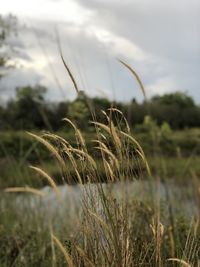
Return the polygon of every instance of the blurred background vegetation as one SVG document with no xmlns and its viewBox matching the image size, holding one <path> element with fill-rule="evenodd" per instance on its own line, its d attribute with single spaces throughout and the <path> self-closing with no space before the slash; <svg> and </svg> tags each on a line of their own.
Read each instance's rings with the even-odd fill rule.
<svg viewBox="0 0 200 267">
<path fill-rule="evenodd" d="M 69 118 L 74 122 L 83 133 L 90 153 L 93 148 L 92 141 L 95 131 L 94 127 L 91 122 L 93 120 L 87 103 L 89 103 L 91 109 L 94 111 L 97 121 L 105 122 L 105 117 L 101 110 L 107 111 L 111 107 L 121 110 L 126 118 L 129 125 L 136 138 L 141 142 L 145 152 L 149 158 L 150 164 L 153 170 L 159 170 L 163 176 L 163 165 L 158 160 L 162 156 L 166 163 L 169 177 L 174 177 L 186 180 L 189 175 L 191 167 L 200 175 L 199 159 L 200 151 L 200 106 L 196 103 L 192 97 L 185 93 L 179 91 L 162 95 L 158 95 L 154 96 L 150 99 L 139 102 L 134 98 L 128 102 L 112 102 L 108 99 L 103 97 L 94 97 L 86 96 L 82 90 L 77 98 L 71 101 L 50 102 L 47 97 L 48 88 L 42 85 L 30 86 L 27 82 L 27 86 L 17 87 L 15 97 L 10 98 L 7 102 L 0 98 L 0 166 L 1 168 L 0 187 L 19 185 L 24 181 L 39 184 L 32 178 L 33 174 L 27 167 L 29 163 L 33 163 L 44 164 L 55 177 L 59 177 L 55 164 L 52 165 L 51 158 L 48 152 L 30 138 L 25 131 L 39 132 L 50 131 L 56 132 L 67 139 L 75 146 L 76 142 L 73 130 L 62 121 L 63 118 Z M 17 34 L 17 26 L 18 22 L 16 17 L 11 15 L 6 17 L 0 16 L 0 78 L 8 74 L 15 66 L 15 62 L 11 55 L 12 48 L 7 41 L 7 39 L 11 33 Z M 116 123 L 120 118 L 116 115 L 112 118 Z M 5 89 L 1 83 L 1 92 L 5 92 Z M 98 152 L 94 155 L 98 159 Z"/>
</svg>

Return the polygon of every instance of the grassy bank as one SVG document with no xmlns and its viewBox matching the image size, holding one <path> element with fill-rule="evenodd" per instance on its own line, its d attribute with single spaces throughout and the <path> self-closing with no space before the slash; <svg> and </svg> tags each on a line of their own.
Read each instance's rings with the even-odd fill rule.
<svg viewBox="0 0 200 267">
<path fill-rule="evenodd" d="M 161 133 L 157 128 L 152 132 L 151 130 L 145 131 L 140 129 L 136 128 L 131 130 L 134 136 L 142 145 L 144 150 L 147 155 L 151 155 L 157 153 L 167 156 L 180 156 L 187 157 L 193 155 L 200 155 L 200 129 L 198 128 L 181 130 L 182 131 L 173 131 L 166 136 Z M 23 160 L 28 160 L 32 161 L 40 159 L 49 159 L 49 153 L 43 149 L 43 148 L 39 143 L 35 141 L 24 131 L 2 131 L 0 134 L 0 159 L 11 156 L 18 159 Z M 74 146 L 76 146 L 76 138 L 73 131 L 67 125 L 65 131 L 54 133 L 69 141 Z M 95 138 L 95 134 L 94 129 L 89 132 L 84 132 L 82 133 L 87 145 L 89 151 L 92 152 L 94 147 L 91 141 Z M 34 132 L 37 134 L 41 134 L 43 132 Z"/>
<path fill-rule="evenodd" d="M 134 137 L 141 143 L 151 169 L 154 176 L 166 177 L 175 180 L 180 183 L 190 182 L 191 170 L 194 170 L 199 177 L 200 174 L 200 160 L 199 156 L 200 146 L 200 129 L 190 129 L 183 131 L 172 131 L 168 137 L 161 137 L 154 139 L 152 134 L 141 132 L 133 128 Z M 10 186 L 19 186 L 23 184 L 28 184 L 32 186 L 41 187 L 48 183 L 44 179 L 40 179 L 28 165 L 36 165 L 41 167 L 47 171 L 55 180 L 58 184 L 62 184 L 66 181 L 61 178 L 61 174 L 59 166 L 55 162 L 52 157 L 52 153 L 50 153 L 38 142 L 32 138 L 25 132 L 0 132 L 0 166 L 1 170 L 0 177 L 0 188 L 4 188 Z M 95 131 L 88 133 L 83 133 L 88 152 L 94 157 L 98 167 L 98 171 L 102 181 L 106 181 L 106 175 L 100 152 L 94 147 Z M 129 167 L 132 178 L 147 178 L 145 167 L 140 158 L 134 162 L 129 161 L 128 166 L 125 158 L 123 165 L 125 169 Z M 66 131 L 56 134 L 69 141 L 72 146 L 78 148 L 77 143 L 77 139 L 73 131 L 68 126 Z M 68 161 L 68 171 L 71 178 L 70 184 L 77 182 L 75 172 L 73 167 Z M 113 150 L 112 140 L 110 140 L 106 132 L 108 140 L 109 146 Z M 130 150 L 134 150 L 136 145 L 131 145 Z M 80 165 L 78 165 L 79 170 L 81 173 Z M 38 132 L 37 134 L 42 134 Z"/>
<path fill-rule="evenodd" d="M 162 179 L 164 177 L 175 182 L 180 185 L 185 185 L 191 182 L 191 169 L 200 177 L 200 159 L 198 156 L 189 158 L 187 157 L 182 158 L 172 157 L 162 157 L 147 157 L 150 168 L 153 176 L 158 176 Z M 39 188 L 48 185 L 48 182 L 37 175 L 34 171 L 30 169 L 28 161 L 21 165 L 20 166 L 20 162 L 13 160 L 7 160 L 3 159 L 0 164 L 1 168 L 0 183 L 0 188 L 2 189 L 8 187 L 15 186 L 28 185 Z M 52 177 L 53 177 L 57 184 L 61 185 L 67 183 L 74 184 L 78 182 L 76 177 L 76 173 L 69 162 L 68 168 L 69 176 L 71 176 L 71 180 L 67 181 L 63 179 L 61 174 L 60 167 L 52 160 L 38 162 L 36 165 L 41 168 L 46 170 L 47 173 Z M 131 179 L 149 179 L 144 165 L 139 162 L 134 162 L 129 166 L 130 170 Z M 105 170 L 103 166 L 103 162 L 99 159 L 96 161 L 98 168 L 98 172 L 102 182 L 107 182 L 107 178 Z M 78 167 L 79 172 L 81 172 L 81 168 Z M 127 168 L 124 162 L 124 168 Z M 141 169 L 143 169 L 142 176 L 141 173 Z"/>
</svg>

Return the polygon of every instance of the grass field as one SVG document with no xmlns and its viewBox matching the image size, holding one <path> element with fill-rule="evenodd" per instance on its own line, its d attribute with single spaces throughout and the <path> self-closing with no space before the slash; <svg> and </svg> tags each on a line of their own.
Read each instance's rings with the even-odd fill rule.
<svg viewBox="0 0 200 267">
<path fill-rule="evenodd" d="M 62 184 L 63 180 L 61 179 L 60 170 L 58 164 L 53 160 L 51 155 L 39 143 L 34 141 L 26 132 L 1 132 L 0 135 L 0 156 L 0 165 L 1 169 L 0 182 L 0 188 L 4 188 L 10 186 L 20 186 L 23 184 L 28 184 L 32 186 L 39 187 L 47 185 L 47 180 L 38 179 L 34 171 L 29 168 L 31 164 L 39 166 L 46 170 L 54 178 L 58 184 Z M 200 159 L 199 155 L 200 147 L 200 129 L 188 129 L 183 131 L 173 131 L 168 139 L 160 140 L 160 143 L 156 147 L 148 133 L 138 133 L 134 134 L 135 138 L 141 143 L 146 155 L 153 174 L 161 177 L 165 176 L 169 179 L 173 179 L 180 184 L 190 182 L 191 170 L 195 171 L 198 177 L 200 176 Z M 89 140 L 95 139 L 95 132 L 90 133 L 82 133 L 86 141 L 88 151 L 94 155 L 98 168 L 98 170 L 102 177 L 102 181 L 106 181 L 106 174 L 103 165 L 101 155 L 98 151 L 94 149 L 94 143 Z M 146 176 L 146 172 L 144 166 L 141 161 L 130 162 L 130 168 L 132 168 L 132 175 L 137 179 L 141 168 L 143 168 L 142 176 Z M 68 132 L 59 132 L 58 135 L 70 141 L 73 146 L 77 148 L 76 139 L 71 129 L 67 129 Z M 74 176 L 74 168 L 69 164 L 68 169 L 72 177 L 71 182 L 73 182 Z M 40 134 L 38 131 L 36 134 Z"/>
<path fill-rule="evenodd" d="M 79 130 L 74 126 L 75 138 L 63 138 L 63 134 L 32 135 L 27 144 L 21 137 L 23 133 L 16 133 L 20 138 L 12 155 L 9 146 L 1 141 L 1 145 L 4 155 L 1 160 L 1 189 L 8 188 L 1 194 L 0 239 L 0 266 L 140 266 L 190 266 L 194 267 L 199 266 L 200 240 L 199 207 L 200 193 L 199 181 L 200 167 L 198 154 L 199 138 L 199 133 L 197 129 L 189 131 L 173 133 L 171 137 L 172 143 L 167 153 L 163 153 L 165 146 L 161 141 L 151 146 L 151 140 L 143 134 L 136 134 L 137 138 L 144 141 L 145 152 L 132 134 L 127 129 L 122 131 L 119 124 L 116 128 L 108 116 L 108 124 L 96 124 L 96 131 L 89 136 L 81 134 Z M 191 154 L 185 149 L 188 135 L 193 136 L 195 143 L 190 140 Z M 8 142 L 13 142 L 13 133 L 5 133 Z M 61 197 L 64 187 L 67 193 L 67 198 Z M 183 145 L 178 149 L 173 147 L 175 142 Z M 33 164 L 40 168 L 30 169 L 28 164 Z M 136 180 L 141 183 L 136 193 Z M 92 152 L 92 146 L 97 147 L 98 152 Z M 75 185 L 67 186 L 79 182 L 78 192 Z M 168 153 L 174 149 L 172 156 Z M 51 186 L 42 189 L 46 185 Z M 19 145 L 21 150 L 16 149 Z M 59 188 L 58 184 L 64 185 Z"/>
</svg>

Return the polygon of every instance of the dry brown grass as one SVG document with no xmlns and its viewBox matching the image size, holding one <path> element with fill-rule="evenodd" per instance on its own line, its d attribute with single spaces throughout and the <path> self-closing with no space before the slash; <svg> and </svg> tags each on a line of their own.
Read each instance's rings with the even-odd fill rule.
<svg viewBox="0 0 200 267">
<path fill-rule="evenodd" d="M 199 219 L 195 220 L 192 224 L 186 241 L 185 250 L 179 244 L 176 239 L 174 225 L 165 225 L 161 220 L 161 209 L 159 192 L 156 193 L 152 202 L 143 203 L 132 199 L 127 192 L 127 184 L 135 178 L 130 175 L 130 161 L 133 165 L 138 163 L 138 158 L 140 158 L 145 166 L 150 178 L 151 174 L 149 165 L 142 147 L 132 134 L 126 120 L 120 111 L 113 107 L 108 110 L 108 114 L 104 112 L 107 123 L 93 121 L 96 131 L 96 136 L 95 141 L 98 145 L 97 149 L 100 151 L 104 169 L 106 174 L 107 182 L 107 190 L 101 182 L 101 179 L 95 159 L 89 153 L 84 139 L 80 131 L 73 122 L 66 118 L 63 120 L 70 124 L 75 131 L 77 143 L 75 148 L 66 140 L 54 134 L 48 134 L 41 136 L 28 133 L 35 139 L 46 147 L 55 157 L 61 166 L 62 170 L 66 176 L 68 171 L 67 167 L 70 163 L 73 167 L 79 182 L 82 186 L 83 196 L 81 204 L 81 216 L 79 221 L 76 226 L 76 234 L 72 238 L 68 237 L 70 244 L 70 250 L 52 233 L 51 238 L 63 255 L 67 266 L 85 267 L 89 266 L 120 267 L 162 267 L 166 266 L 166 262 L 172 262 L 174 267 L 176 262 L 187 267 L 196 267 L 198 263 L 197 257 L 194 253 L 199 253 L 199 248 L 196 242 L 196 238 L 199 226 Z M 59 189 L 53 179 L 44 171 L 37 167 L 31 167 L 38 173 L 45 178 L 56 193 L 59 199 L 60 195 Z M 118 112 L 124 119 L 126 126 L 126 130 L 122 131 L 119 126 L 114 124 L 112 117 L 112 112 Z M 13 188 L 6 189 L 6 192 L 30 192 L 41 196 L 43 193 L 35 189 L 27 187 Z M 144 96 L 146 98 L 145 89 L 137 73 L 127 64 L 122 61 L 120 61 L 124 66 L 130 70 L 137 80 Z M 69 68 L 61 55 L 64 64 L 78 94 L 79 89 L 75 80 Z M 114 189 L 115 182 L 120 182 L 122 193 L 117 199 Z M 51 142 L 56 141 L 60 149 L 59 149 Z M 183 259 L 179 259 L 181 253 Z M 82 182 L 86 182 L 85 187 Z"/>
</svg>

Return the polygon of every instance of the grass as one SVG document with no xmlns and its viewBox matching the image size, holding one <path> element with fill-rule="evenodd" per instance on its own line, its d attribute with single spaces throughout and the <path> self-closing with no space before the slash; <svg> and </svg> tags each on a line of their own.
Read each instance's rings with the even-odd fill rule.
<svg viewBox="0 0 200 267">
<path fill-rule="evenodd" d="M 0 179 L 1 179 L 0 186 L 1 189 L 8 187 L 27 185 L 39 188 L 49 185 L 45 179 L 41 179 L 34 171 L 30 169 L 29 165 L 34 164 L 43 169 L 52 177 L 53 177 L 58 185 L 66 184 L 62 177 L 58 164 L 52 159 L 47 160 L 43 160 L 36 162 L 30 162 L 26 161 L 24 165 L 20 165 L 20 162 L 16 160 L 8 159 L 2 159 L 0 164 L 1 168 L 1 172 Z M 191 183 L 191 169 L 195 172 L 198 177 L 200 176 L 200 158 L 196 156 L 190 157 L 183 157 L 179 158 L 174 156 L 173 157 L 165 156 L 158 157 L 150 156 L 146 156 L 153 176 L 158 176 L 162 177 L 164 176 L 168 179 L 174 181 L 181 186 L 184 186 Z M 141 164 L 139 160 L 136 162 L 130 163 L 129 169 L 131 169 L 132 178 L 139 179 L 142 174 L 142 178 L 148 180 L 148 176 L 144 164 Z M 103 162 L 100 158 L 95 159 L 95 160 L 102 182 L 106 182 L 107 178 Z M 68 164 L 68 171 L 70 174 L 70 184 L 77 183 L 76 174 L 74 170 L 72 165 Z M 81 166 L 78 165 L 78 169 L 81 174 L 82 171 Z M 125 169 L 126 168 L 127 162 L 123 163 Z M 143 170 L 141 174 L 141 169 Z"/>
<path fill-rule="evenodd" d="M 42 145 L 51 159 L 48 167 L 41 162 L 39 166 L 32 167 L 29 171 L 21 164 L 22 181 L 16 182 L 18 187 L 5 188 L 10 182 L 4 181 L 4 190 L 0 197 L 0 266 L 58 266 L 82 267 L 93 266 L 123 267 L 142 266 L 146 267 L 183 266 L 193 267 L 200 266 L 199 258 L 200 250 L 200 221 L 199 214 L 200 188 L 198 176 L 198 159 L 191 157 L 188 164 L 181 155 L 176 160 L 180 168 L 175 167 L 171 159 L 165 164 L 163 159 L 156 157 L 148 159 L 143 149 L 129 128 L 120 123 L 124 119 L 122 114 L 112 107 L 108 112 L 104 113 L 107 123 L 96 122 L 94 113 L 94 137 L 90 142 L 90 147 L 79 129 L 71 121 L 66 120 L 73 129 L 76 142 L 75 144 L 56 134 L 30 134 L 31 137 Z M 180 191 L 181 195 L 178 204 L 174 201 L 177 192 L 174 184 L 170 187 L 167 177 L 176 171 L 180 176 L 185 175 L 183 166 L 187 165 L 188 177 L 192 178 L 185 189 Z M 74 187 L 67 185 L 78 181 L 78 199 L 73 199 Z M 115 124 L 112 118 L 117 111 L 123 118 Z M 185 203 L 192 200 L 194 210 L 189 206 L 191 215 L 186 208 Z M 134 71 L 126 64 L 128 68 L 135 77 L 141 86 L 141 81 Z M 77 85 L 69 68 L 66 68 L 77 90 Z M 27 172 L 27 183 L 23 184 L 23 172 Z M 52 173 L 55 169 L 60 180 L 54 179 Z M 140 185 L 138 193 L 136 195 L 136 177 Z M 62 198 L 62 191 L 65 187 L 67 191 L 66 198 Z M 43 182 L 51 187 L 44 189 L 40 188 Z M 35 188 L 33 179 L 37 179 L 39 188 Z M 62 181 L 64 187 L 58 187 L 58 181 Z M 174 166 L 171 174 L 169 170 L 170 166 Z M 164 189 L 165 198 L 163 200 L 162 189 Z"/>
<path fill-rule="evenodd" d="M 12 155 L 13 158 L 22 160 L 35 161 L 39 159 L 44 160 L 49 159 L 49 155 L 38 143 L 33 141 L 25 132 L 19 131 L 15 132 L 11 131 L 6 131 L 4 132 L 0 132 L 0 158 L 3 159 Z M 199 156 L 200 152 L 200 129 L 194 128 L 177 131 L 172 131 L 171 135 L 167 138 L 160 140 L 159 147 L 163 155 L 173 156 L 177 156 L 177 148 L 183 157 L 189 157 L 193 152 L 194 156 Z M 134 134 L 134 137 L 141 143 L 144 150 L 146 154 L 152 155 L 152 141 L 151 137 L 148 132 L 145 133 L 140 131 L 136 129 L 131 129 Z M 62 137 L 70 142 L 74 146 L 76 146 L 76 139 L 72 129 L 71 130 L 67 124 L 66 126 L 66 131 L 56 132 L 57 135 Z M 86 142 L 89 151 L 92 152 L 93 148 L 93 144 L 90 141 L 95 138 L 94 127 L 92 130 L 90 127 L 90 132 L 83 132 L 82 134 Z M 38 131 L 34 134 L 41 134 Z"/>
<path fill-rule="evenodd" d="M 79 131 L 78 148 L 74 148 L 67 142 L 54 135 L 46 137 L 32 136 L 41 142 L 58 163 L 61 172 L 67 181 L 70 176 L 69 166 L 74 169 L 80 184 L 84 181 L 88 186 L 82 185 L 82 200 L 77 212 L 70 218 L 64 217 L 69 229 L 66 231 L 62 218 L 49 218 L 46 222 L 45 217 L 37 206 L 33 211 L 26 206 L 27 217 L 22 219 L 18 217 L 17 225 L 26 223 L 34 228 L 36 237 L 31 241 L 27 240 L 26 233 L 29 238 L 29 227 L 25 227 L 25 232 L 20 233 L 22 240 L 13 260 L 18 265 L 29 262 L 29 266 L 34 266 L 37 261 L 37 250 L 49 250 L 49 256 L 42 255 L 48 263 L 57 266 L 94 266 L 171 266 L 173 258 L 174 265 L 187 263 L 191 266 L 197 266 L 199 249 L 198 245 L 199 223 L 198 218 L 193 218 L 192 223 L 185 213 L 174 214 L 172 202 L 162 203 L 159 191 L 159 177 L 156 178 L 157 191 L 154 190 L 153 196 L 143 200 L 139 200 L 127 192 L 127 183 L 131 183 L 131 178 L 134 182 L 134 177 L 131 173 L 130 164 L 137 164 L 138 157 L 143 164 L 139 178 L 144 178 L 143 172 L 146 165 L 146 159 L 142 148 L 138 145 L 138 156 L 135 150 L 130 150 L 132 142 L 137 143 L 129 133 L 123 134 L 121 129 L 114 126 L 108 117 L 108 125 L 95 123 L 97 132 L 97 145 L 102 155 L 101 166 L 107 178 L 107 188 L 101 183 L 102 179 L 95 160 L 88 152 L 85 140 Z M 36 168 L 37 174 L 42 176 L 58 195 L 59 189 L 52 178 L 43 170 Z M 121 196 L 117 197 L 114 188 L 116 182 L 120 183 Z M 37 248 L 32 259 L 27 254 L 33 244 Z M 113 141 L 112 147 L 105 137 L 104 132 L 109 133 Z M 6 191 L 24 191 L 28 188 L 13 188 Z M 151 187 L 147 187 L 145 195 L 151 195 Z M 13 211 L 16 217 L 16 211 L 9 209 L 10 217 Z M 53 146 L 55 138 L 57 139 L 57 146 Z M 29 189 L 34 195 L 39 193 Z M 70 234 L 70 227 L 73 231 L 73 235 Z M 149 176 L 150 181 L 154 178 Z M 47 240 L 45 244 L 41 241 Z M 29 243 L 33 242 L 29 248 Z M 95 182 L 96 187 L 92 186 Z"/>
</svg>

